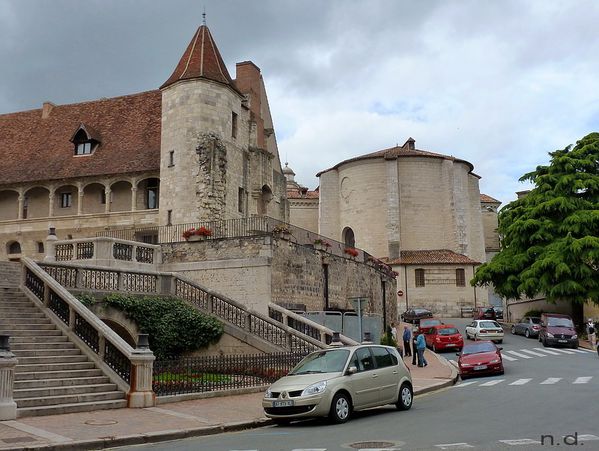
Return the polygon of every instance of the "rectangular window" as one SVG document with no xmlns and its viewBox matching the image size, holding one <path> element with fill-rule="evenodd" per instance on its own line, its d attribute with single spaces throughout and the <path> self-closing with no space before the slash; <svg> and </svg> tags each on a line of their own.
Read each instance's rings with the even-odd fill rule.
<svg viewBox="0 0 599 451">
<path fill-rule="evenodd" d="M 238 125 L 237 118 L 238 115 L 234 112 L 232 112 L 231 120 L 232 122 L 231 136 L 234 138 L 238 137 L 237 136 L 237 129 Z"/>
<path fill-rule="evenodd" d="M 91 154 L 91 146 L 92 146 L 91 142 L 84 142 L 78 144 L 76 150 L 76 155 L 84 155 Z"/>
<path fill-rule="evenodd" d="M 28 196 L 24 196 L 23 203 L 23 208 L 22 217 L 23 219 L 27 219 L 28 213 L 28 203 L 29 199 Z"/>
<path fill-rule="evenodd" d="M 61 193 L 61 208 L 70 208 L 72 205 L 72 193 L 68 192 L 70 193 Z"/>
<path fill-rule="evenodd" d="M 167 225 L 172 225 L 172 210 L 168 210 L 167 213 Z"/>
<path fill-rule="evenodd" d="M 424 287 L 425 285 L 424 269 L 416 269 L 415 272 L 415 286 L 418 287 Z"/>
<path fill-rule="evenodd" d="M 169 167 L 173 167 L 174 165 L 174 151 L 170 151 L 169 154 Z"/>
<path fill-rule="evenodd" d="M 38 253 L 44 253 L 44 243 L 42 242 L 37 242 Z"/>
<path fill-rule="evenodd" d="M 240 213 L 244 213 L 244 203 L 245 193 L 244 189 L 240 187 L 239 189 L 238 187 L 238 210 Z"/>
<path fill-rule="evenodd" d="M 465 285 L 465 270 L 460 268 L 456 269 L 456 286 L 460 287 L 464 287 Z"/>
</svg>

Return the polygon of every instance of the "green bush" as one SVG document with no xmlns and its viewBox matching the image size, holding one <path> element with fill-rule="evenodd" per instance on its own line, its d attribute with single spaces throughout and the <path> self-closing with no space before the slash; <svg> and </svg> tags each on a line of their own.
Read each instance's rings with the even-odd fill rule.
<svg viewBox="0 0 599 451">
<path fill-rule="evenodd" d="M 195 351 L 219 340 L 224 331 L 222 323 L 215 318 L 201 313 L 181 300 L 174 298 L 112 294 L 103 298 L 103 303 L 124 312 L 131 320 L 135 321 L 140 329 L 149 335 L 150 348 L 158 358 L 174 357 L 186 352 Z"/>
</svg>

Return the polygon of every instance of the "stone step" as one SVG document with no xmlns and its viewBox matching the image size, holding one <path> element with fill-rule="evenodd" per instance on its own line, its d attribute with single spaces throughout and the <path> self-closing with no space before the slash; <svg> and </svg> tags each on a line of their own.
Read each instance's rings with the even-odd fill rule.
<svg viewBox="0 0 599 451">
<path fill-rule="evenodd" d="M 61 363 L 28 364 L 17 364 L 15 370 L 15 374 L 25 373 L 29 374 L 34 373 L 40 374 L 48 372 L 65 371 L 73 371 L 91 369 L 95 367 L 94 363 L 90 361 L 83 361 L 85 362 Z"/>
<path fill-rule="evenodd" d="M 40 312 L 40 309 L 32 303 L 24 304 L 26 303 L 11 303 L 5 302 L 7 303 L 0 303 L 0 314 L 14 312 L 21 313 L 36 312 Z"/>
<path fill-rule="evenodd" d="M 7 320 L 26 318 L 35 319 L 33 318 L 47 319 L 43 312 L 35 308 L 31 308 L 31 312 L 16 312 L 12 311 L 8 312 L 0 312 L 0 318 L 5 318 L 3 319 Z"/>
<path fill-rule="evenodd" d="M 12 329 L 4 329 L 3 333 L 12 337 L 16 337 L 20 338 L 31 337 L 39 338 L 51 336 L 58 336 L 63 333 L 54 326 L 54 330 L 47 330 L 25 329 L 14 329 L 14 325 Z"/>
<path fill-rule="evenodd" d="M 44 344 L 54 344 L 66 342 L 68 341 L 68 337 L 64 335 L 57 335 L 40 337 L 34 336 L 17 336 L 11 335 L 10 339 L 10 343 L 11 347 L 23 349 L 24 345 L 28 348 L 35 345 L 35 346 L 39 345 L 40 349 L 44 349 Z"/>
<path fill-rule="evenodd" d="M 43 319 L 31 320 L 27 323 L 27 319 L 16 320 L 12 321 L 8 321 L 5 319 L 0 319 L 0 329 L 9 328 L 13 330 L 53 330 L 57 327 L 48 319 Z"/>
<path fill-rule="evenodd" d="M 21 389 L 14 389 L 13 394 L 15 399 L 32 398 L 56 396 L 74 395 L 92 393 L 100 393 L 117 391 L 117 385 L 112 383 L 104 383 L 100 384 L 93 384 L 64 386 L 50 387 Z"/>
<path fill-rule="evenodd" d="M 11 350 L 17 357 L 19 359 L 19 363 L 21 363 L 23 358 L 34 357 L 55 357 L 70 356 L 81 355 L 81 350 L 77 348 L 73 344 L 70 348 L 64 349 L 58 348 L 42 349 L 16 350 L 12 347 Z"/>
<path fill-rule="evenodd" d="M 18 418 L 37 416 L 55 415 L 59 414 L 83 412 L 101 410 L 123 408 L 127 407 L 127 401 L 123 398 L 122 400 L 100 401 L 50 406 L 45 407 L 19 408 L 17 412 Z"/>
<path fill-rule="evenodd" d="M 27 365 L 35 365 L 58 364 L 65 364 L 87 362 L 89 361 L 87 356 L 81 354 L 77 355 L 66 355 L 62 354 L 56 355 L 47 355 L 47 352 L 46 355 L 38 356 L 22 356 L 20 353 L 18 356 L 18 368 Z"/>
<path fill-rule="evenodd" d="M 124 393 L 120 391 L 115 391 L 92 393 L 86 393 L 61 396 L 55 396 L 15 399 L 18 408 L 36 407 L 80 403 L 85 403 L 102 401 L 124 399 Z"/>
<path fill-rule="evenodd" d="M 60 379 L 65 380 L 69 378 L 94 377 L 103 376 L 101 370 L 92 367 L 91 369 L 63 370 L 50 371 L 40 372 L 36 371 L 32 372 L 17 372 L 15 369 L 15 381 L 24 381 L 52 379 Z"/>
<path fill-rule="evenodd" d="M 100 374 L 99 376 L 79 377 L 73 377 L 65 379 L 60 378 L 56 379 L 25 380 L 16 380 L 14 383 L 14 390 L 39 389 L 53 387 L 69 387 L 81 385 L 98 385 L 110 383 L 110 379 L 106 376 Z"/>
</svg>

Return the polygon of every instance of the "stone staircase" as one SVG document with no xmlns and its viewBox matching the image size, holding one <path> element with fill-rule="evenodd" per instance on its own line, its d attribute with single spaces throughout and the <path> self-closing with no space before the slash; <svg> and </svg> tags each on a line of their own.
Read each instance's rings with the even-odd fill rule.
<svg viewBox="0 0 599 451">
<path fill-rule="evenodd" d="M 70 341 L 36 305 L 24 295 L 18 287 L 21 268 L 19 263 L 0 262 L 0 334 L 9 335 L 11 350 L 19 360 L 15 370 L 14 396 L 18 417 L 46 415 L 127 407 L 125 393 L 121 391 Z"/>
</svg>

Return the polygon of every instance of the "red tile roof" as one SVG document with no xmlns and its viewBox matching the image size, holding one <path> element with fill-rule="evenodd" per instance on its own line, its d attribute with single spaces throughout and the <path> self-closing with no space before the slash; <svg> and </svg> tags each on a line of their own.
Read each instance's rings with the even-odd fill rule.
<svg viewBox="0 0 599 451">
<path fill-rule="evenodd" d="M 185 80 L 203 78 L 219 82 L 230 86 L 237 90 L 233 81 L 229 74 L 218 49 L 207 26 L 201 25 L 196 32 L 172 74 L 169 78 L 160 88 L 163 89 L 175 83 L 180 80 Z"/>
<path fill-rule="evenodd" d="M 304 192 L 300 189 L 288 189 L 287 192 L 287 197 L 290 199 L 318 199 L 319 197 L 319 191 L 312 191 L 308 190 Z"/>
<path fill-rule="evenodd" d="M 0 185 L 77 177 L 154 171 L 160 169 L 161 121 L 161 91 L 155 90 L 137 94 L 76 104 L 58 105 L 51 108 L 47 118 L 42 118 L 42 109 L 0 115 Z M 92 155 L 74 156 L 74 145 L 70 140 L 82 123 L 88 131 L 93 130 L 93 135 L 101 141 Z"/>
<path fill-rule="evenodd" d="M 490 203 L 494 203 L 501 204 L 501 201 L 498 200 L 493 198 L 490 196 L 481 193 L 480 196 L 480 200 L 481 202 Z"/>
<path fill-rule="evenodd" d="M 414 140 L 410 138 L 401 146 L 397 146 L 381 150 L 371 153 L 348 159 L 341 162 L 330 168 L 323 170 L 316 174 L 317 177 L 324 173 L 337 168 L 347 163 L 369 159 L 408 157 L 425 157 L 445 159 L 465 163 L 470 167 L 470 172 L 472 172 L 474 168 L 472 164 L 464 160 L 449 156 L 437 153 L 416 149 Z"/>
<path fill-rule="evenodd" d="M 382 258 L 381 260 L 390 265 L 420 265 L 449 264 L 476 265 L 481 263 L 461 254 L 459 254 L 447 249 L 442 249 L 438 250 L 420 250 L 400 251 L 400 258 L 391 260 L 387 258 Z"/>
</svg>

